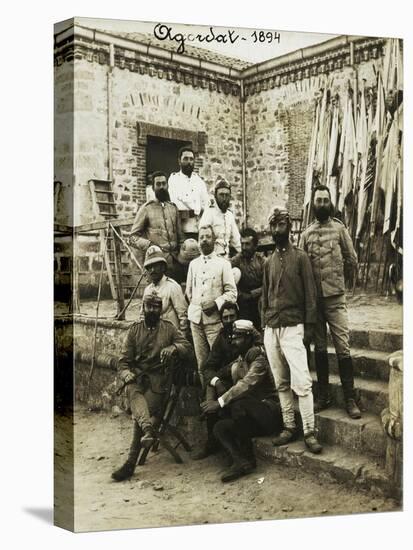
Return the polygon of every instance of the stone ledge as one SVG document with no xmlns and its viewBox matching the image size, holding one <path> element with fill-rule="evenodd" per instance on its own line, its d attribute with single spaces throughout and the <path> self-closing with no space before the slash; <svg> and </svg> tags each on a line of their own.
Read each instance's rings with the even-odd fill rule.
<svg viewBox="0 0 413 550">
<path fill-rule="evenodd" d="M 304 469 L 311 472 L 324 481 L 340 482 L 359 490 L 369 490 L 373 495 L 391 497 L 401 499 L 400 491 L 392 484 L 379 463 L 360 454 L 351 453 L 337 447 L 325 445 L 321 454 L 314 455 L 305 450 L 304 441 L 298 441 L 282 447 L 274 447 L 271 442 L 271 437 L 263 437 L 254 439 L 254 446 L 258 457 L 271 462 L 298 469 Z"/>
</svg>

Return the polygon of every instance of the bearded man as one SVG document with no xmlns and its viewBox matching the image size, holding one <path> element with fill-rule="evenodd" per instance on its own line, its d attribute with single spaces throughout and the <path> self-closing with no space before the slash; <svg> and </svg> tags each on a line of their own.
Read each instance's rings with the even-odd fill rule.
<svg viewBox="0 0 413 550">
<path fill-rule="evenodd" d="M 331 400 L 329 388 L 329 370 L 327 346 L 327 322 L 329 326 L 338 361 L 339 373 L 344 396 L 345 407 L 350 418 L 357 419 L 361 417 L 361 413 L 356 401 L 354 385 L 354 375 L 349 343 L 349 330 L 345 291 L 344 269 L 357 269 L 357 256 L 347 229 L 341 221 L 331 216 L 332 208 L 331 196 L 328 187 L 320 185 L 315 188 L 313 203 L 316 220 L 305 229 L 300 240 L 300 245 L 308 254 L 311 264 L 317 289 L 317 317 L 314 338 L 316 371 L 317 371 L 319 399 L 317 405 L 317 410 L 322 410 L 330 406 Z"/>
<path fill-rule="evenodd" d="M 155 290 L 144 297 L 144 319 L 133 323 L 129 329 L 124 343 L 118 365 L 118 375 L 123 384 L 133 419 L 133 438 L 127 460 L 119 469 L 112 473 L 112 478 L 116 481 L 124 481 L 133 475 L 141 448 L 151 447 L 155 439 L 154 424 L 155 419 L 160 417 L 167 394 L 167 384 L 171 368 L 184 368 L 192 359 L 192 348 L 180 331 L 176 329 L 171 322 L 161 319 L 162 305 L 162 300 Z"/>
<path fill-rule="evenodd" d="M 209 225 L 213 227 L 216 238 L 215 243 L 215 253 L 229 260 L 231 250 L 235 250 L 236 254 L 241 251 L 241 240 L 239 231 L 235 219 L 234 215 L 229 208 L 231 199 L 231 188 L 229 183 L 222 177 L 218 177 L 215 186 L 214 194 L 215 196 L 215 203 L 209 206 L 205 211 L 200 221 L 200 226 Z"/>
<path fill-rule="evenodd" d="M 282 207 L 275 207 L 269 218 L 270 229 L 276 248 L 264 265 L 262 301 L 262 311 L 264 331 L 264 345 L 277 388 L 283 419 L 284 429 L 273 441 L 274 446 L 285 445 L 297 437 L 292 389 L 298 397 L 298 404 L 303 427 L 305 445 L 312 453 L 319 453 L 322 449 L 315 436 L 314 404 L 312 390 L 312 379 L 308 368 L 306 345 L 311 341 L 316 317 L 316 290 L 312 270 L 307 254 L 291 244 L 290 239 L 291 222 L 288 211 Z"/>
</svg>

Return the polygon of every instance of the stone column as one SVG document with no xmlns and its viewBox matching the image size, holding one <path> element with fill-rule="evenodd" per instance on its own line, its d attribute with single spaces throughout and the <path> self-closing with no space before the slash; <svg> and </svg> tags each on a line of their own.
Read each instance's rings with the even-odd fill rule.
<svg viewBox="0 0 413 550">
<path fill-rule="evenodd" d="M 385 468 L 386 472 L 398 495 L 401 496 L 402 486 L 403 446 L 403 359 L 402 350 L 398 350 L 389 357 L 390 372 L 389 377 L 389 407 L 382 411 L 381 416 L 383 427 L 387 435 L 387 444 Z"/>
</svg>

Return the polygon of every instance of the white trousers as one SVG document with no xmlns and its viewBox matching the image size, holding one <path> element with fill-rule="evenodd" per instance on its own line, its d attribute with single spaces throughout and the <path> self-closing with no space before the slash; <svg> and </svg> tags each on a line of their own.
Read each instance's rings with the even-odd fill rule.
<svg viewBox="0 0 413 550">
<path fill-rule="evenodd" d="M 293 395 L 291 389 L 298 395 L 300 414 L 302 419 L 304 435 L 314 431 L 314 413 L 312 387 L 312 381 L 307 362 L 307 352 L 303 343 L 304 331 L 304 324 L 299 324 L 295 326 L 275 328 L 265 327 L 264 334 L 264 344 L 266 352 L 278 392 L 282 411 L 284 426 L 291 429 L 295 428 Z"/>
</svg>

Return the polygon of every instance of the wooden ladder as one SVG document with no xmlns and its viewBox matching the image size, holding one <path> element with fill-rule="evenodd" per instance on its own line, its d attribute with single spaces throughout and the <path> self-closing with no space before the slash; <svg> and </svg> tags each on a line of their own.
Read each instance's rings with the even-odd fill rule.
<svg viewBox="0 0 413 550">
<path fill-rule="evenodd" d="M 106 245 L 106 231 L 103 229 L 99 231 L 100 236 L 101 250 L 105 250 L 104 258 L 112 296 L 117 302 L 118 314 L 124 309 L 124 298 L 129 296 L 135 287 L 133 283 L 134 274 L 131 269 L 131 262 L 128 252 L 122 243 L 115 235 L 112 229 L 109 229 Z M 118 214 L 113 192 L 111 180 L 103 180 L 93 179 L 89 181 L 92 199 L 93 211 L 97 218 L 105 220 L 109 222 L 118 219 Z M 121 236 L 121 227 L 118 226 L 116 230 Z"/>
</svg>

